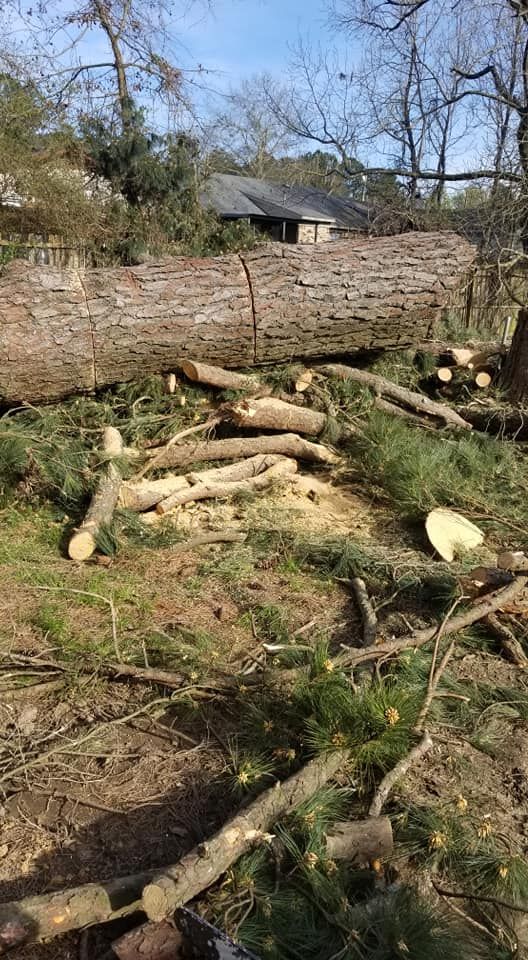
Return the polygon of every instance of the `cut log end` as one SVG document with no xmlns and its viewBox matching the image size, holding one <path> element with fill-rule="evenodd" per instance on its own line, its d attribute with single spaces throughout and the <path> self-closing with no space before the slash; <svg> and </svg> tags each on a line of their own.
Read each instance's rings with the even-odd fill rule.
<svg viewBox="0 0 528 960">
<path fill-rule="evenodd" d="M 68 546 L 68 556 L 75 561 L 82 562 L 88 559 L 92 556 L 96 549 L 97 544 L 95 536 L 91 532 L 81 529 L 72 536 Z"/>
<path fill-rule="evenodd" d="M 440 556 L 447 562 L 452 562 L 459 550 L 469 551 L 481 545 L 484 539 L 484 533 L 465 517 L 445 508 L 436 508 L 428 514 L 426 521 L 426 531 L 430 542 Z"/>
<path fill-rule="evenodd" d="M 475 383 L 479 388 L 484 389 L 489 387 L 492 381 L 492 377 L 488 372 L 484 371 L 480 371 L 475 375 L 474 380 Z"/>
<path fill-rule="evenodd" d="M 168 918 L 173 914 L 178 905 L 176 886 L 173 880 L 168 877 L 163 876 L 158 878 L 155 882 L 150 883 L 145 886 L 142 893 L 142 907 L 150 921 L 159 922 Z"/>
<path fill-rule="evenodd" d="M 448 367 L 440 367 L 437 371 L 437 377 L 440 382 L 446 384 L 452 381 L 453 377 L 452 370 Z"/>
</svg>

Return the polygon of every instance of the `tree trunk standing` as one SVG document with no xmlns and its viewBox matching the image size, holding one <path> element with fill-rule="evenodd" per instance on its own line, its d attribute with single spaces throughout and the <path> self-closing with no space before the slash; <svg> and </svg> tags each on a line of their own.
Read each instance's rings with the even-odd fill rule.
<svg viewBox="0 0 528 960">
<path fill-rule="evenodd" d="M 133 116 L 132 100 L 129 94 L 125 63 L 123 57 L 120 44 L 120 31 L 114 30 L 110 16 L 108 5 L 98 0 L 94 0 L 94 8 L 102 28 L 107 36 L 111 47 L 114 60 L 114 68 L 116 73 L 119 107 L 121 119 L 122 133 L 131 129 Z M 126 12 L 121 24 L 125 24 Z"/>
<path fill-rule="evenodd" d="M 169 258 L 129 268 L 66 270 L 14 261 L 0 275 L 0 398 L 9 402 L 55 400 L 70 394 L 175 369 L 186 359 L 238 368 L 299 359 L 336 356 L 366 350 L 400 349 L 424 339 L 473 260 L 475 248 L 454 233 L 440 232 L 369 238 L 304 246 L 268 244 L 242 255 L 230 255 L 208 259 Z"/>
<path fill-rule="evenodd" d="M 501 384 L 506 390 L 511 401 L 520 403 L 528 399 L 528 309 L 523 308 L 519 312 L 516 328 L 513 336 L 512 343 L 501 373 Z"/>
</svg>

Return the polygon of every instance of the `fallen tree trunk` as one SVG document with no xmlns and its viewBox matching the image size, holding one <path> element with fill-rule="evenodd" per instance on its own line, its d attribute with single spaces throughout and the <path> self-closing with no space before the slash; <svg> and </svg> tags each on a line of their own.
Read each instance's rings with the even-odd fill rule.
<svg viewBox="0 0 528 960">
<path fill-rule="evenodd" d="M 156 467 L 163 468 L 183 467 L 192 463 L 237 459 L 262 454 L 278 454 L 296 459 L 323 464 L 337 464 L 340 458 L 325 446 L 311 442 L 293 433 L 264 436 L 231 438 L 175 445 L 164 450 L 156 461 Z"/>
<path fill-rule="evenodd" d="M 179 491 L 157 504 L 156 513 L 163 515 L 178 506 L 191 502 L 206 499 L 229 497 L 239 493 L 265 490 L 275 479 L 294 474 L 297 470 L 297 462 L 290 458 L 281 458 L 259 474 L 243 479 L 232 481 L 214 481 L 195 484 L 187 490 Z"/>
<path fill-rule="evenodd" d="M 70 394 L 175 369 L 186 359 L 236 368 L 278 361 L 336 356 L 368 349 L 393 349 L 409 346 L 424 338 L 474 259 L 474 247 L 451 231 L 352 240 L 307 246 L 269 244 L 248 252 L 208 259 L 176 258 L 150 262 L 138 266 L 89 270 L 63 269 L 14 261 L 3 270 L 0 279 L 0 398 L 8 402 L 53 400 Z"/>
<path fill-rule="evenodd" d="M 345 380 L 349 379 L 367 386 L 378 396 L 387 397 L 416 411 L 442 420 L 448 426 L 460 429 L 472 430 L 472 426 L 447 405 L 436 402 L 421 394 L 398 385 L 376 374 L 339 364 L 328 364 L 318 368 L 320 372 L 327 376 Z"/>
<path fill-rule="evenodd" d="M 287 780 L 273 785 L 226 824 L 205 844 L 200 844 L 176 864 L 100 883 L 93 883 L 0 905 L 0 955 L 21 944 L 55 937 L 62 933 L 110 920 L 134 912 L 140 908 L 143 891 L 149 884 L 156 890 L 161 878 L 169 879 L 174 909 L 187 903 L 212 884 L 242 855 L 259 842 L 274 823 L 310 797 L 331 779 L 347 762 L 347 753 L 338 752 L 313 759 Z M 161 908 L 156 916 L 164 920 Z M 155 901 L 161 906 L 163 899 Z"/>
<path fill-rule="evenodd" d="M 256 399 L 245 400 L 231 406 L 228 410 L 229 419 L 238 426 L 249 428 L 291 431 L 316 436 L 323 432 L 327 425 L 328 419 L 326 415 L 318 411 L 303 407 L 299 407 L 273 397 L 264 397 Z"/>
<path fill-rule="evenodd" d="M 104 432 L 103 443 L 103 450 L 109 462 L 99 483 L 83 522 L 71 538 L 68 547 L 68 555 L 73 559 L 79 561 L 87 560 L 96 550 L 98 533 L 104 526 L 108 526 L 111 522 L 118 499 L 121 483 L 121 475 L 111 459 L 119 458 L 123 453 L 123 441 L 119 431 L 112 427 L 107 427 Z"/>
</svg>

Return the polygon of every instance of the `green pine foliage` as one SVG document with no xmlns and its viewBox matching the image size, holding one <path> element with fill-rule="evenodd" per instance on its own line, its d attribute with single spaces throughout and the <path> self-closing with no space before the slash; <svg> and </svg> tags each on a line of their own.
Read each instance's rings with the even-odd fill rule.
<svg viewBox="0 0 528 960">
<path fill-rule="evenodd" d="M 470 434 L 451 436 L 416 429 L 397 419 L 373 410 L 365 428 L 353 445 L 354 469 L 359 469 L 384 491 L 399 512 L 412 519 L 420 519 L 434 507 L 445 506 L 483 514 L 502 514 L 506 497 L 510 506 L 509 515 L 511 519 L 526 519 L 527 485 L 521 457 L 512 444 Z"/>
<path fill-rule="evenodd" d="M 401 885 L 381 887 L 374 871 L 356 869 L 328 858 L 325 851 L 325 833 L 330 823 L 343 816 L 347 805 L 347 793 L 337 788 L 326 787 L 275 827 L 267 844 L 240 859 L 230 870 L 224 883 L 208 896 L 208 914 L 232 936 L 262 957 L 280 960 L 382 960 L 430 960 L 475 960 L 489 956 L 483 944 L 475 940 L 467 929 L 455 924 L 444 914 L 422 900 L 414 890 Z"/>
</svg>

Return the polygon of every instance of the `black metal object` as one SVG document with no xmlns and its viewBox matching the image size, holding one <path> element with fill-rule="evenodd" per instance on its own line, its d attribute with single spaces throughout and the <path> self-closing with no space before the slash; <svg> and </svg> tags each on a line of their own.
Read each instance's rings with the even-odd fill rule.
<svg viewBox="0 0 528 960">
<path fill-rule="evenodd" d="M 175 922 L 182 935 L 184 942 L 185 958 L 191 960 L 260 960 L 257 956 L 243 947 L 234 943 L 226 934 L 186 908 L 180 908 L 174 915 Z"/>
</svg>

